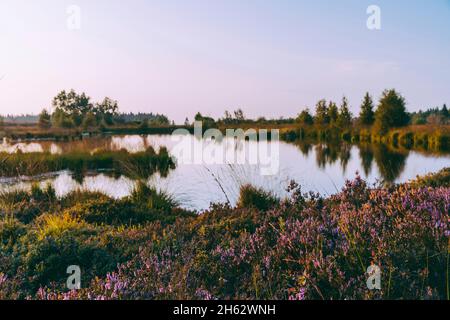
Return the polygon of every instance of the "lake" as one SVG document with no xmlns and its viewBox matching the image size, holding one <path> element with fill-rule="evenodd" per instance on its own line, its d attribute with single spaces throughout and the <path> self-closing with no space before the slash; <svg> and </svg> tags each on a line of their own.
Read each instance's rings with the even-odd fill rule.
<svg viewBox="0 0 450 320">
<path fill-rule="evenodd" d="M 249 150 L 261 147 L 264 142 L 244 141 L 229 139 L 203 141 L 205 153 L 201 163 L 191 163 L 179 160 L 182 156 L 177 149 L 179 142 L 174 140 L 171 135 L 126 135 L 88 138 L 79 141 L 63 142 L 44 141 L 13 143 L 4 140 L 0 147 L 0 153 L 8 153 L 21 152 L 25 153 L 42 152 L 58 154 L 82 151 L 95 152 L 99 150 L 109 150 L 116 151 L 124 149 L 131 153 L 143 151 L 151 146 L 157 150 L 161 146 L 166 146 L 178 161 L 177 166 L 165 177 L 156 174 L 149 178 L 148 183 L 172 195 L 183 207 L 196 210 L 207 209 L 212 202 L 229 202 L 234 205 L 237 200 L 240 186 L 249 183 L 263 188 L 281 197 L 286 195 L 286 188 L 291 180 L 300 183 L 304 191 L 312 191 L 327 195 L 335 193 L 341 189 L 347 179 L 355 178 L 357 172 L 370 183 L 385 182 L 404 182 L 417 176 L 437 171 L 450 165 L 450 155 L 431 155 L 413 151 L 395 150 L 384 145 L 369 145 L 357 146 L 344 143 L 331 145 L 324 144 L 292 143 L 281 142 L 275 147 L 274 142 L 267 142 L 268 149 L 276 152 L 279 165 L 276 175 L 262 175 L 261 164 L 250 162 Z M 0 192 L 21 189 L 29 189 L 36 181 L 42 185 L 52 184 L 59 197 L 75 190 L 99 191 L 116 198 L 127 196 L 133 189 L 136 182 L 124 176 L 92 172 L 81 178 L 74 176 L 67 171 L 49 173 L 35 177 L 18 177 L 12 178 L 0 177 Z M 231 153 L 240 161 L 221 162 L 213 160 Z M 202 142 L 192 136 L 184 136 L 183 142 L 194 145 Z"/>
</svg>

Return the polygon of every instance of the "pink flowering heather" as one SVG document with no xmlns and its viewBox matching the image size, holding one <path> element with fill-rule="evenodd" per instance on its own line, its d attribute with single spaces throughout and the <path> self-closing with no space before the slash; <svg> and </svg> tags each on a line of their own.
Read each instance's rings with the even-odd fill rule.
<svg viewBox="0 0 450 320">
<path fill-rule="evenodd" d="M 74 294 L 64 294 L 58 298 L 89 299 L 283 299 L 294 300 L 319 299 L 448 299 L 450 204 L 450 188 L 446 186 L 426 187 L 411 183 L 385 188 L 371 188 L 358 176 L 354 181 L 348 181 L 342 191 L 326 199 L 314 194 L 303 195 L 297 185 L 293 184 L 290 189 L 292 197 L 265 211 L 252 208 L 231 208 L 217 205 L 195 218 L 181 219 L 163 229 L 157 238 L 142 245 L 139 254 L 102 279 L 94 280 L 90 286 Z M 378 265 L 381 271 L 381 290 L 368 290 L 366 269 L 371 265 Z M 53 298 L 39 293 L 39 298 Z"/>
</svg>

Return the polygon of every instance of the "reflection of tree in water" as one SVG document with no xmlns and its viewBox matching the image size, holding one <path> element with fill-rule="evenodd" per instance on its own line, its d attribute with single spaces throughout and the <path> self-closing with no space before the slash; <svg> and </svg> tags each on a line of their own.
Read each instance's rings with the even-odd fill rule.
<svg viewBox="0 0 450 320">
<path fill-rule="evenodd" d="M 368 177 L 372 169 L 372 166 L 374 155 L 372 148 L 370 145 L 365 144 L 363 145 L 359 145 L 359 154 L 361 161 L 362 166 L 366 177 Z"/>
<path fill-rule="evenodd" d="M 315 146 L 316 156 L 316 163 L 320 168 L 324 168 L 328 164 L 333 164 L 339 159 L 342 167 L 345 173 L 346 168 L 351 157 L 351 145 L 343 143 L 342 144 L 338 143 L 330 144 L 319 144 Z"/>
<path fill-rule="evenodd" d="M 383 181 L 388 183 L 392 183 L 400 176 L 403 171 L 405 167 L 407 156 L 408 158 L 408 153 L 402 153 L 393 151 L 389 149 L 386 145 L 382 144 L 373 144 L 373 152 L 376 163 L 379 169 L 380 174 Z"/>
<path fill-rule="evenodd" d="M 337 148 L 333 147 L 333 145 L 325 144 L 319 144 L 315 146 L 316 156 L 316 161 L 319 168 L 325 168 L 325 165 L 334 163 L 337 159 L 338 158 L 337 153 Z"/>
<path fill-rule="evenodd" d="M 308 155 L 312 148 L 312 144 L 301 140 L 296 143 L 296 144 L 299 149 L 304 156 L 308 156 Z"/>
<path fill-rule="evenodd" d="M 349 162 L 351 158 L 351 150 L 352 146 L 350 144 L 344 143 L 341 145 L 339 157 L 342 169 L 344 174 L 346 173 L 346 170 Z"/>
<path fill-rule="evenodd" d="M 75 181 L 79 184 L 82 185 L 84 181 L 85 176 L 83 172 L 81 170 L 77 170 L 73 172 L 72 176 Z"/>
<path fill-rule="evenodd" d="M 372 164 L 374 160 L 378 166 L 381 180 L 387 183 L 392 183 L 399 177 L 404 170 L 408 153 L 394 151 L 384 144 L 368 144 L 359 146 L 359 153 L 363 169 L 366 176 L 370 174 L 372 168 Z M 345 173 L 351 158 L 351 153 L 352 145 L 345 143 L 332 143 L 328 144 L 319 144 L 315 146 L 316 157 L 316 161 L 319 168 L 325 168 L 327 165 L 332 164 L 339 160 L 344 174 Z"/>
</svg>

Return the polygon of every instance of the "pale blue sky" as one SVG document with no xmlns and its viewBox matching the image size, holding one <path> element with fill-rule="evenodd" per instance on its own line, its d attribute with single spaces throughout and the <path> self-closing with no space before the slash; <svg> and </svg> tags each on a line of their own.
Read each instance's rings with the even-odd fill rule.
<svg viewBox="0 0 450 320">
<path fill-rule="evenodd" d="M 122 111 L 163 112 L 180 123 L 187 115 L 191 120 L 196 110 L 215 117 L 222 116 L 225 109 L 242 108 L 248 116 L 285 117 L 293 116 L 306 106 L 312 107 L 319 98 L 339 100 L 346 93 L 355 112 L 366 90 L 378 98 L 383 89 L 394 87 L 406 96 L 409 110 L 450 103 L 450 0 L 398 0 L 394 1 L 358 0 L 325 1 L 251 0 L 163 0 L 159 1 L 143 0 L 0 0 L 0 114 L 36 112 L 50 104 L 51 99 L 59 90 L 73 88 L 87 93 L 96 101 L 107 95 L 118 100 Z M 366 8 L 372 4 L 379 5 L 382 14 L 381 31 L 371 31 L 366 28 Z M 71 31 L 66 27 L 67 7 L 73 3 L 81 8 L 81 30 Z"/>
</svg>

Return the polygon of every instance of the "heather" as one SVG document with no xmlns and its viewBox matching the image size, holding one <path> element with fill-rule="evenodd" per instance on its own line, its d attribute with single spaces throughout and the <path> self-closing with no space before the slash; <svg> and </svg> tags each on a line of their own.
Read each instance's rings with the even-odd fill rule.
<svg viewBox="0 0 450 320">
<path fill-rule="evenodd" d="M 66 270 L 69 265 L 80 265 L 83 269 L 82 282 L 88 283 L 97 276 L 102 276 L 115 270 L 118 264 L 126 262 L 138 253 L 141 245 L 152 238 L 152 229 L 157 230 L 163 226 L 174 223 L 177 217 L 188 217 L 194 215 L 189 211 L 178 209 L 176 202 L 168 195 L 140 183 L 130 196 L 119 200 L 110 198 L 99 193 L 81 192 L 74 192 L 62 198 L 56 198 L 54 190 L 50 187 L 42 189 L 35 185 L 30 192 L 22 191 L 12 192 L 0 195 L 0 299 L 22 299 L 34 296 L 41 285 L 51 286 L 56 290 L 64 290 L 67 277 Z"/>
<path fill-rule="evenodd" d="M 300 186 L 294 182 L 289 186 L 290 197 L 274 201 L 275 196 L 250 186 L 243 186 L 239 204 L 235 209 L 225 204 L 212 204 L 209 210 L 196 214 L 179 209 L 171 197 L 141 184 L 131 196 L 118 201 L 99 194 L 77 193 L 56 200 L 51 189 L 41 190 L 36 187 L 29 193 L 4 194 L 0 196 L 2 220 L 0 226 L 0 298 L 65 299 L 449 299 L 449 274 L 450 196 L 448 168 L 436 174 L 418 178 L 408 183 L 386 187 L 368 184 L 358 176 L 347 183 L 341 191 L 327 198 L 313 193 L 304 194 Z M 80 265 L 83 271 L 82 290 L 68 292 L 64 287 L 67 276 L 65 272 L 68 265 Z M 382 290 L 367 289 L 367 268 L 373 264 L 380 267 Z M 32 199 L 27 206 L 25 199 Z"/>
</svg>

